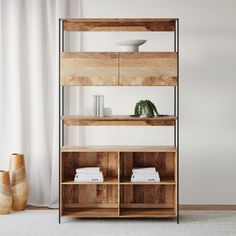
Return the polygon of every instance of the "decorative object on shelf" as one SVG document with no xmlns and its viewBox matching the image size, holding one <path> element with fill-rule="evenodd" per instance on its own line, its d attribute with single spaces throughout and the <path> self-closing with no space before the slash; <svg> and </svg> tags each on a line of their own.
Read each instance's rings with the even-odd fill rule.
<svg viewBox="0 0 236 236">
<path fill-rule="evenodd" d="M 140 101 L 136 103 L 134 111 L 134 115 L 132 115 L 130 116 L 137 117 L 154 117 L 156 113 L 157 116 L 159 116 L 159 114 L 157 110 L 155 105 L 149 100 L 140 100 Z"/>
<path fill-rule="evenodd" d="M 12 209 L 16 211 L 20 211 L 25 209 L 27 200 L 28 198 L 28 185 L 26 175 L 24 159 L 24 155 L 22 154 L 14 153 L 11 155 L 10 162 L 9 170 L 10 174 L 10 178 L 12 193 L 13 198 Z"/>
<path fill-rule="evenodd" d="M 120 46 L 120 50 L 123 52 L 138 52 L 139 50 L 139 46 L 143 45 L 147 40 L 124 40 L 116 43 Z"/>
<path fill-rule="evenodd" d="M 9 172 L 7 171 L 0 170 L 0 215 L 7 214 L 11 212 L 12 208 L 12 194 L 11 190 L 10 181 Z"/>
<path fill-rule="evenodd" d="M 76 169 L 76 174 L 74 178 L 74 182 L 103 182 L 104 180 L 103 174 L 99 167 L 82 167 L 84 168 L 80 168 Z"/>
<path fill-rule="evenodd" d="M 104 95 L 102 95 L 96 94 L 98 95 L 93 95 L 93 108 L 94 116 L 99 117 L 104 117 Z"/>
<path fill-rule="evenodd" d="M 132 171 L 131 182 L 160 182 L 160 177 L 158 172 L 155 167 L 146 167 L 142 168 L 133 168 Z"/>
</svg>

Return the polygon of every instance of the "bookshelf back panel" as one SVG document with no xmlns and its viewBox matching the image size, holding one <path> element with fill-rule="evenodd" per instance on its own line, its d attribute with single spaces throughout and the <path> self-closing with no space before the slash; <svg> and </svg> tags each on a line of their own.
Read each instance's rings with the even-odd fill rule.
<svg viewBox="0 0 236 236">
<path fill-rule="evenodd" d="M 62 190 L 63 192 L 63 204 L 66 208 L 71 207 L 77 207 L 87 205 L 88 207 L 91 205 L 102 204 L 106 205 L 107 204 L 118 204 L 118 186 L 116 185 L 99 185 L 93 184 L 95 185 L 69 185 L 63 186 Z"/>
<path fill-rule="evenodd" d="M 175 196 L 175 186 L 171 185 L 165 185 L 167 186 L 161 185 L 122 185 L 124 186 L 120 186 L 120 201 L 121 205 L 125 203 L 127 208 L 130 203 L 130 205 L 135 204 L 145 204 L 149 205 L 150 204 L 165 205 L 169 207 L 174 206 Z"/>
<path fill-rule="evenodd" d="M 156 167 L 156 169 L 159 173 L 161 179 L 163 177 L 166 178 L 175 179 L 175 164 L 176 162 L 175 157 L 175 153 L 173 152 L 121 152 L 120 155 L 120 176 L 123 177 L 130 178 L 132 174 L 132 168 L 137 167 Z"/>
<path fill-rule="evenodd" d="M 82 167 L 100 167 L 104 177 L 109 176 L 114 176 L 114 177 L 118 176 L 118 153 L 116 152 L 65 152 L 61 154 L 62 156 L 62 181 L 70 180 L 74 179 L 74 176 L 76 172 L 76 169 Z"/>
</svg>

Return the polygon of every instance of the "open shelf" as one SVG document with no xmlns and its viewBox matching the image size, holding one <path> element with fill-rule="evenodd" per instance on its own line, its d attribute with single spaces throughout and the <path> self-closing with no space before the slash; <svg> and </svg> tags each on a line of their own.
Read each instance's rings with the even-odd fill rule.
<svg viewBox="0 0 236 236">
<path fill-rule="evenodd" d="M 73 32 L 78 31 L 98 31 L 102 32 L 103 31 L 107 32 L 118 31 L 174 31 L 175 29 L 175 23 L 176 19 L 172 18 L 155 19 L 135 18 L 136 19 L 126 18 L 121 19 L 115 18 L 99 18 L 101 19 L 96 18 L 92 19 L 92 18 L 88 19 L 82 18 L 84 19 L 70 19 L 66 18 L 68 19 L 63 19 L 64 26 L 64 30 Z"/>
<path fill-rule="evenodd" d="M 62 213 L 63 216 L 74 217 L 92 218 L 98 218 L 102 217 L 103 218 L 118 217 L 118 208 L 65 208 Z"/>
<path fill-rule="evenodd" d="M 102 182 L 88 182 L 84 181 L 76 182 L 72 180 L 67 180 L 61 183 L 64 185 L 98 185 L 96 184 L 103 185 L 117 185 L 118 183 L 118 177 L 106 177 L 108 176 L 104 177 L 104 181 Z"/>
<path fill-rule="evenodd" d="M 135 117 L 118 115 L 114 116 L 102 117 L 77 116 L 75 115 L 70 115 L 66 116 L 62 116 L 62 120 L 64 121 L 64 125 L 68 125 L 93 126 L 174 126 L 176 121 L 176 117 L 175 116 L 155 117 L 150 118 L 142 117 Z"/>
<path fill-rule="evenodd" d="M 173 208 L 169 209 L 153 208 L 121 208 L 120 211 L 120 217 L 135 218 L 157 218 L 155 217 L 162 218 L 169 218 L 176 217 L 176 214 L 174 209 Z"/>
</svg>

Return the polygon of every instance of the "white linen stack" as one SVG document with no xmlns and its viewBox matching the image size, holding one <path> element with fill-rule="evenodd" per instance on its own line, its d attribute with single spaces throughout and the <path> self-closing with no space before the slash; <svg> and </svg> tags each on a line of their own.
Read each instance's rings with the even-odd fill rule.
<svg viewBox="0 0 236 236">
<path fill-rule="evenodd" d="M 76 169 L 76 173 L 74 179 L 75 182 L 103 182 L 104 180 L 103 174 L 99 167 L 83 167 L 85 168 L 80 168 Z"/>
<path fill-rule="evenodd" d="M 157 172 L 155 167 L 148 167 L 146 168 L 133 168 L 132 171 L 131 182 L 160 182 L 160 177 L 158 172 Z"/>
</svg>

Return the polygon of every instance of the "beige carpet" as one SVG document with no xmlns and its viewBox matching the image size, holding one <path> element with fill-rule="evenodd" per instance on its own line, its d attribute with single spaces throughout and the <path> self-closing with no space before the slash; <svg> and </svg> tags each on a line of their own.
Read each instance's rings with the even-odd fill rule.
<svg viewBox="0 0 236 236">
<path fill-rule="evenodd" d="M 0 216 L 0 235 L 3 236 L 63 236 L 77 235 L 80 236 L 119 236 L 125 235 L 130 236 L 171 236 L 175 235 L 182 236 L 232 236 L 236 236 L 236 211 L 182 211 L 180 224 L 178 226 L 175 220 L 162 220 L 158 219 L 154 220 L 141 220 L 113 219 L 109 220 L 97 219 L 92 219 L 86 220 L 63 218 L 61 226 L 58 223 L 58 212 L 55 210 L 29 210 L 25 211 L 4 216 Z"/>
</svg>

